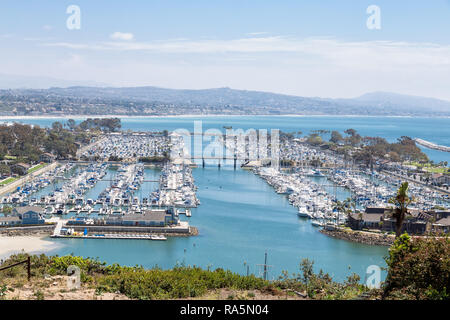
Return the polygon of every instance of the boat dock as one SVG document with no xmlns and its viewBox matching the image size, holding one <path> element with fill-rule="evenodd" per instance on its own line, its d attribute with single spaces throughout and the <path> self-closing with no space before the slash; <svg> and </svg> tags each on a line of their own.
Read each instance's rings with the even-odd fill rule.
<svg viewBox="0 0 450 320">
<path fill-rule="evenodd" d="M 136 240 L 147 240 L 164 241 L 168 239 L 164 235 L 146 234 L 106 234 L 84 235 L 55 235 L 55 234 L 50 237 L 53 238 L 60 238 L 83 239 L 113 239 Z"/>
</svg>

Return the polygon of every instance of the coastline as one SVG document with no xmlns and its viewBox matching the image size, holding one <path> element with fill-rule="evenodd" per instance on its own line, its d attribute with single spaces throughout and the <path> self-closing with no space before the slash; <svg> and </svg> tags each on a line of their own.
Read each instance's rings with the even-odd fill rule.
<svg viewBox="0 0 450 320">
<path fill-rule="evenodd" d="M 48 235 L 42 235 L 14 236 L 8 236 L 0 235 L 0 259 L 4 259 L 14 254 L 22 252 L 37 254 L 46 253 L 60 247 L 60 244 L 47 240 Z"/>
<path fill-rule="evenodd" d="M 292 117 L 331 117 L 354 118 L 431 118 L 450 118 L 450 116 L 422 116 L 400 115 L 356 115 L 352 114 L 348 115 L 308 114 L 280 114 L 276 115 L 264 114 L 230 114 L 226 115 L 222 114 L 190 114 L 168 115 L 120 115 L 115 114 L 99 115 L 72 115 L 60 115 L 56 116 L 48 115 L 40 115 L 26 116 L 22 115 L 14 116 L 4 116 L 0 115 L 0 120 L 16 120 L 61 119 L 73 119 L 102 118 L 117 118 L 138 119 L 147 118 L 145 119 L 162 118 L 196 118 L 219 117 Z"/>
</svg>

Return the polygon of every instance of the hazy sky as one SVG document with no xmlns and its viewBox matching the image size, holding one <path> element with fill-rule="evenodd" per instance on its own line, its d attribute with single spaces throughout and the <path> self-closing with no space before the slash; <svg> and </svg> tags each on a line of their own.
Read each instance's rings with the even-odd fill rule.
<svg viewBox="0 0 450 320">
<path fill-rule="evenodd" d="M 150 0 L 134 1 L 78 0 L 68 1 L 58 0 L 20 1 L 2 0 L 0 8 L 0 74 L 51 77 L 67 80 L 94 81 L 117 86 L 135 86 L 148 85 L 173 88 L 200 88 L 229 87 L 238 89 L 259 90 L 306 96 L 335 97 L 354 97 L 370 91 L 386 91 L 434 97 L 450 100 L 450 0 L 417 1 L 409 0 L 334 0 L 272 0 L 220 0 Z M 81 10 L 80 30 L 69 30 L 65 24 L 69 16 L 66 12 L 68 5 L 78 5 Z M 377 5 L 381 11 L 381 29 L 368 29 L 366 23 L 370 15 L 365 10 L 371 5 Z"/>
</svg>

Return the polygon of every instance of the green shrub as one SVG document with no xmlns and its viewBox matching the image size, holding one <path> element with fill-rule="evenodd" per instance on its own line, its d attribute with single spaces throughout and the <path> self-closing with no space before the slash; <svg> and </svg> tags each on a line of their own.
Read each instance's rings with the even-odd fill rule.
<svg viewBox="0 0 450 320">
<path fill-rule="evenodd" d="M 450 239 L 447 237 L 440 237 L 416 238 L 412 239 L 406 234 L 402 234 L 394 243 L 391 247 L 386 262 L 388 266 L 388 273 L 384 290 L 384 297 L 389 298 L 409 297 L 416 299 L 449 299 L 448 288 L 450 288 Z"/>
</svg>

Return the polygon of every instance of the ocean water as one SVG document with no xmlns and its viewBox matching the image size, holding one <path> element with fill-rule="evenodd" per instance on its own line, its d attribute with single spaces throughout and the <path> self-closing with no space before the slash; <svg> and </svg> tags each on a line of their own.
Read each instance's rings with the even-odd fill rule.
<svg viewBox="0 0 450 320">
<path fill-rule="evenodd" d="M 278 194 L 263 180 L 249 171 L 224 166 L 219 170 L 215 165 L 193 170 L 201 205 L 192 211 L 191 224 L 199 229 L 199 236 L 187 238 L 170 238 L 166 241 L 79 239 L 64 239 L 52 240 L 59 246 L 49 253 L 62 255 L 71 253 L 88 257 L 97 257 L 105 262 L 150 267 L 157 265 L 164 268 L 170 268 L 177 264 L 195 265 L 214 268 L 222 267 L 245 275 L 248 265 L 250 273 L 261 275 L 265 251 L 268 255 L 269 278 L 276 278 L 284 270 L 293 273 L 299 272 L 299 262 L 304 258 L 314 260 L 316 271 L 322 269 L 341 282 L 354 271 L 364 280 L 367 268 L 371 265 L 385 266 L 383 258 L 388 252 L 386 247 L 364 245 L 336 239 L 321 234 L 307 220 L 297 217 L 297 211 L 289 203 L 286 197 Z M 219 117 L 205 116 L 201 117 L 151 118 L 122 118 L 122 128 L 143 131 L 153 131 L 183 129 L 194 131 L 194 121 L 202 121 L 203 130 L 214 128 L 222 131 L 224 126 L 231 126 L 235 129 L 278 129 L 288 132 L 301 131 L 307 134 L 310 130 L 322 129 L 343 131 L 351 127 L 364 136 L 381 136 L 392 142 L 404 135 L 421 138 L 441 145 L 450 145 L 450 118 L 367 117 L 344 117 L 322 116 L 295 117 L 275 116 L 235 116 Z M 449 161 L 450 154 L 422 148 L 435 161 Z M 17 121 L 49 127 L 55 119 L 39 119 L 17 120 Z M 93 199 L 107 186 L 108 182 L 101 182 L 85 196 Z M 147 196 L 157 185 L 145 183 L 138 196 Z M 146 177 L 158 177 L 157 170 L 147 169 Z M 346 192 L 341 190 L 337 196 L 347 197 Z M 10 119 L 2 121 L 15 121 Z"/>
</svg>

